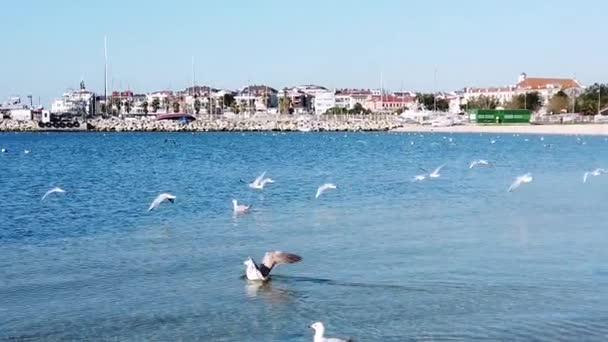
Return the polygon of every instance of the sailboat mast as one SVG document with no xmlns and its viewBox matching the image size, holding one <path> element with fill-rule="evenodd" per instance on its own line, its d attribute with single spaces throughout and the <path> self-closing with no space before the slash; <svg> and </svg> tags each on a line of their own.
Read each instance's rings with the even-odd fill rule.
<svg viewBox="0 0 608 342">
<path fill-rule="evenodd" d="M 107 36 L 104 36 L 104 95 L 105 111 L 104 115 L 108 113 L 108 102 L 107 98 L 108 86 L 108 74 L 107 70 L 108 64 L 107 59 L 108 61 L 107 50 Z"/>
</svg>

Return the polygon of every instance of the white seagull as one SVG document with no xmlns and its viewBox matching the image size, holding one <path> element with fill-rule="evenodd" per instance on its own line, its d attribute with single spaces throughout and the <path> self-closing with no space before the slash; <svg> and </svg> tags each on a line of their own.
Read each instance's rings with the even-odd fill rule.
<svg viewBox="0 0 608 342">
<path fill-rule="evenodd" d="M 429 175 L 430 178 L 436 178 L 440 177 L 440 173 L 441 169 L 446 165 L 444 164 L 438 167 L 431 173 Z"/>
<path fill-rule="evenodd" d="M 260 176 L 255 179 L 252 183 L 248 184 L 249 187 L 253 189 L 257 189 L 262 190 L 267 183 L 275 183 L 273 182 L 275 181 L 270 178 L 264 178 L 266 173 L 266 171 L 264 171 Z"/>
<path fill-rule="evenodd" d="M 529 183 L 533 181 L 533 178 L 531 174 L 529 173 L 527 173 L 521 176 L 518 176 L 515 180 L 511 185 L 508 190 L 508 192 L 511 192 L 518 188 L 518 187 L 524 183 Z"/>
<path fill-rule="evenodd" d="M 30 150 L 26 150 L 28 149 L 24 150 L 24 154 L 29 154 L 30 152 Z"/>
<path fill-rule="evenodd" d="M 56 193 L 65 193 L 66 191 L 58 187 L 56 187 L 46 192 L 41 199 L 41 201 L 45 200 L 46 197 L 51 194 Z"/>
<path fill-rule="evenodd" d="M 7 151 L 7 149 L 3 148 L 0 150 L 2 153 L 6 153 Z"/>
<path fill-rule="evenodd" d="M 600 168 L 594 170 L 589 172 L 585 172 L 583 178 L 583 183 L 586 183 L 587 181 L 588 176 L 598 176 L 604 173 L 607 173 L 608 171 L 608 170 Z"/>
<path fill-rule="evenodd" d="M 352 342 L 352 340 L 350 339 L 332 338 L 328 338 L 324 337 L 325 329 L 325 328 L 322 322 L 316 322 L 309 327 L 315 331 L 313 342 Z"/>
<path fill-rule="evenodd" d="M 422 181 L 426 179 L 426 175 L 416 175 L 412 181 L 414 182 L 418 182 Z"/>
<path fill-rule="evenodd" d="M 337 189 L 337 186 L 334 184 L 330 183 L 326 183 L 326 184 L 321 185 L 317 190 L 315 197 L 315 198 L 319 198 L 326 190 L 331 189 Z"/>
<path fill-rule="evenodd" d="M 246 213 L 250 210 L 251 206 L 252 205 L 248 205 L 238 204 L 238 200 L 234 199 L 232 201 L 233 206 L 233 210 L 235 214 L 242 214 Z"/>
<path fill-rule="evenodd" d="M 246 267 L 246 276 L 248 280 L 257 281 L 265 281 L 269 279 L 270 273 L 275 266 L 281 264 L 290 264 L 298 262 L 302 260 L 300 256 L 290 253 L 278 251 L 270 251 L 265 253 L 261 264 L 256 264 L 254 260 L 250 257 L 243 262 Z"/>
<path fill-rule="evenodd" d="M 470 168 L 471 169 L 478 165 L 482 165 L 487 166 L 491 164 L 486 160 L 480 159 L 481 160 L 476 160 L 470 163 L 469 169 Z"/>
<path fill-rule="evenodd" d="M 169 193 L 161 193 L 154 199 L 149 208 L 148 211 L 150 211 L 157 208 L 162 202 L 167 201 L 174 203 L 176 196 L 173 195 Z"/>
</svg>

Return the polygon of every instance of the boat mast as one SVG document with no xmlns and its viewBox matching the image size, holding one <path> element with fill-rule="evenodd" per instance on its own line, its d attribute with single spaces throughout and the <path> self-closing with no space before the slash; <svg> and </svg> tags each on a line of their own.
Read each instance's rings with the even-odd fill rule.
<svg viewBox="0 0 608 342">
<path fill-rule="evenodd" d="M 107 71 L 108 61 L 107 63 L 108 58 L 107 53 L 107 36 L 104 35 L 104 73 L 105 71 L 104 78 L 104 97 L 105 109 L 104 114 L 108 114 L 108 102 L 107 98 L 108 86 L 108 75 Z"/>
</svg>

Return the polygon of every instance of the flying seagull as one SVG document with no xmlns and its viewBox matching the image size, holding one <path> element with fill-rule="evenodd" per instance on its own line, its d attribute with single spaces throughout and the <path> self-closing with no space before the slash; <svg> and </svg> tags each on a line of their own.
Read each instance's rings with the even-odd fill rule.
<svg viewBox="0 0 608 342">
<path fill-rule="evenodd" d="M 249 211 L 251 207 L 251 205 L 248 205 L 238 204 L 238 200 L 234 199 L 232 201 L 233 206 L 233 210 L 235 214 L 243 214 Z"/>
<path fill-rule="evenodd" d="M 149 211 L 150 211 L 157 208 L 162 202 L 167 201 L 174 203 L 174 202 L 176 198 L 175 196 L 169 193 L 160 193 L 154 200 L 151 204 L 148 210 Z"/>
<path fill-rule="evenodd" d="M 58 187 L 56 187 L 46 192 L 41 199 L 41 201 L 45 200 L 45 198 L 51 194 L 56 193 L 65 193 L 66 191 Z"/>
<path fill-rule="evenodd" d="M 30 150 L 26 150 L 28 149 L 24 150 L 24 154 L 29 154 L 30 152 Z"/>
<path fill-rule="evenodd" d="M 334 184 L 330 183 L 326 183 L 326 184 L 321 185 L 317 190 L 315 197 L 315 198 L 319 198 L 326 190 L 333 189 L 337 189 L 337 186 Z"/>
<path fill-rule="evenodd" d="M 248 184 L 249 187 L 253 189 L 257 189 L 262 190 L 266 184 L 271 183 L 275 183 L 273 182 L 275 181 L 270 178 L 265 178 L 266 171 L 264 171 L 260 176 L 255 179 L 252 183 Z"/>
<path fill-rule="evenodd" d="M 350 339 L 332 338 L 328 338 L 324 337 L 325 329 L 325 328 L 322 322 L 316 322 L 309 327 L 315 331 L 313 342 L 352 342 L 352 340 Z"/>
<path fill-rule="evenodd" d="M 608 171 L 608 170 L 600 168 L 594 170 L 589 172 L 585 172 L 583 178 L 583 183 L 586 183 L 587 181 L 588 176 L 598 176 L 604 173 L 607 173 Z"/>
<path fill-rule="evenodd" d="M 0 151 L 3 153 L 6 153 L 7 151 L 7 149 L 6 148 L 2 148 Z"/>
<path fill-rule="evenodd" d="M 412 181 L 414 182 L 418 182 L 422 181 L 426 179 L 426 175 L 422 174 L 423 175 L 416 175 Z"/>
<path fill-rule="evenodd" d="M 246 276 L 248 280 L 259 281 L 265 281 L 269 279 L 270 273 L 275 266 L 281 264 L 292 264 L 301 261 L 302 258 L 298 255 L 279 251 L 270 251 L 265 253 L 261 264 L 256 264 L 254 260 L 250 257 L 243 262 L 246 267 Z"/>
<path fill-rule="evenodd" d="M 533 181 L 533 177 L 530 173 L 526 173 L 526 174 L 517 177 L 513 183 L 511 185 L 508 190 L 508 192 L 512 192 L 523 184 L 525 183 L 529 183 Z"/>
<path fill-rule="evenodd" d="M 446 165 L 444 164 L 438 167 L 431 173 L 429 175 L 430 178 L 436 178 L 440 177 L 440 173 L 441 169 Z"/>
<path fill-rule="evenodd" d="M 487 161 L 482 159 L 479 160 L 476 160 L 470 163 L 470 164 L 469 168 L 471 169 L 478 165 L 482 165 L 487 166 L 491 164 Z"/>
</svg>

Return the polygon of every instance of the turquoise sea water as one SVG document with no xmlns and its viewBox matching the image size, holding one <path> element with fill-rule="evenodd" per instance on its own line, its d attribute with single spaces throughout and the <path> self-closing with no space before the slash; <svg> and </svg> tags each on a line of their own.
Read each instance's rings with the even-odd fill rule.
<svg viewBox="0 0 608 342">
<path fill-rule="evenodd" d="M 608 142 L 602 137 L 546 136 L 522 135 L 346 133 L 302 133 L 92 134 L 0 134 L 0 147 L 9 150 L 0 157 L 0 340 L 157 341 L 312 341 L 311 322 L 324 321 L 329 336 L 351 337 L 358 341 L 605 341 L 608 337 L 608 174 L 582 183 L 583 172 L 608 165 Z M 302 255 L 302 263 L 276 267 L 272 281 L 260 287 L 243 280 L 243 260 L 250 255 L 259 261 L 265 251 L 277 249 Z M 175 204 L 162 204 L 158 211 L 146 212 L 151 200 L 163 190 L 178 196 Z M 240 180 L 251 181 L 264 170 L 275 182 L 262 191 L 251 190 Z M 411 181 L 414 176 L 445 163 L 440 178 L 417 183 Z M 254 205 L 252 213 L 234 218 L 231 211 L 231 199 Z M 511 193 L 506 191 L 515 177 L 530 172 L 535 180 Z M 340 187 L 314 200 L 317 186 L 329 181 Z M 473 159 L 488 159 L 495 167 L 468 169 Z M 56 185 L 68 191 L 40 201 L 42 195 Z"/>
</svg>

